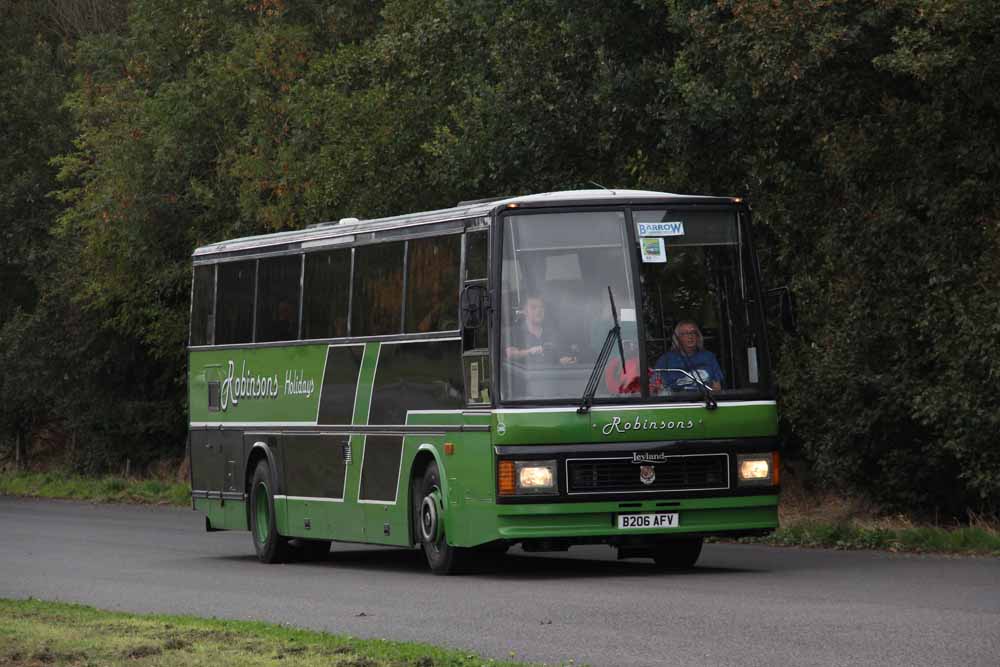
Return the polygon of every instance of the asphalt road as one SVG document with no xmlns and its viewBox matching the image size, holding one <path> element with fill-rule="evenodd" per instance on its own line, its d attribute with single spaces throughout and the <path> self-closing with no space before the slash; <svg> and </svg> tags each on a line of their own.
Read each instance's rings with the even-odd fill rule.
<svg viewBox="0 0 1000 667">
<path fill-rule="evenodd" d="M 204 533 L 202 516 L 189 510 L 22 500 L 0 497 L 0 597 L 75 601 L 108 609 L 275 621 L 356 636 L 422 641 L 465 649 L 498 659 L 513 654 L 520 660 L 601 665 L 1000 665 L 1000 559 L 975 559 L 787 549 L 739 545 L 707 545 L 695 572 L 661 575 L 643 561 L 616 561 L 610 548 L 576 548 L 558 555 L 526 555 L 512 550 L 496 573 L 440 578 L 426 571 L 419 552 L 336 544 L 326 562 L 266 566 L 255 561 L 248 533 Z"/>
</svg>

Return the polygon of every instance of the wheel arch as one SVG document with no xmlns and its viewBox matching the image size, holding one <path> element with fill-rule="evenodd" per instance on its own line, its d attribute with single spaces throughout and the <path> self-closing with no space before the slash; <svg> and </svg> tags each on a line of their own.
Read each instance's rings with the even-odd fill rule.
<svg viewBox="0 0 1000 667">
<path fill-rule="evenodd" d="M 414 484 L 423 474 L 432 461 L 437 464 L 440 477 L 442 495 L 447 498 L 448 494 L 446 470 L 440 452 L 432 443 L 422 443 L 418 448 L 411 465 L 407 485 L 408 525 L 409 544 L 413 545 L 418 543 L 417 536 L 415 531 L 416 509 L 413 500 L 413 492 Z"/>
<path fill-rule="evenodd" d="M 269 444 L 264 441 L 255 441 L 249 450 L 244 471 L 244 496 L 247 500 L 246 504 L 247 524 L 251 529 L 250 503 L 251 486 L 255 469 L 261 460 L 266 460 L 272 472 L 273 495 L 278 495 L 283 492 L 280 471 L 277 464 L 277 458 Z"/>
</svg>

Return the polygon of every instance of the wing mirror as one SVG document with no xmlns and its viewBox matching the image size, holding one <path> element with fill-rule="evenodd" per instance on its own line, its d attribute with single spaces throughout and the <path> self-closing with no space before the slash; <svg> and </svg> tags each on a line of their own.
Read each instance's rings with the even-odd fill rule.
<svg viewBox="0 0 1000 667">
<path fill-rule="evenodd" d="M 490 305 L 488 291 L 484 285 L 468 285 L 463 288 L 460 299 L 460 314 L 462 327 L 468 329 L 479 329 L 486 321 Z"/>
</svg>

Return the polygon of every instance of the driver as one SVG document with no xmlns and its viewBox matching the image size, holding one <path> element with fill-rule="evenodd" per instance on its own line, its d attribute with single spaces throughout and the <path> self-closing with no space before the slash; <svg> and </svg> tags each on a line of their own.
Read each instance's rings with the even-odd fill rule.
<svg viewBox="0 0 1000 667">
<path fill-rule="evenodd" d="M 511 332 L 510 344 L 505 348 L 505 355 L 508 360 L 531 360 L 542 361 L 550 355 L 554 347 L 550 330 L 544 327 L 545 307 L 543 299 L 537 294 L 527 295 L 524 302 L 523 309 L 524 318 L 522 326 L 515 329 Z M 574 355 L 563 355 L 558 358 L 559 364 L 566 365 L 574 364 L 578 361 Z"/>
<path fill-rule="evenodd" d="M 656 377 L 665 388 L 676 391 L 691 391 L 698 390 L 694 380 L 683 373 L 676 370 L 666 372 L 660 369 L 681 369 L 699 377 L 705 384 L 715 390 L 720 390 L 724 379 L 723 373 L 714 354 L 704 349 L 703 336 L 697 324 L 691 320 L 682 320 L 675 325 L 671 349 L 659 358 L 655 365 Z"/>
</svg>

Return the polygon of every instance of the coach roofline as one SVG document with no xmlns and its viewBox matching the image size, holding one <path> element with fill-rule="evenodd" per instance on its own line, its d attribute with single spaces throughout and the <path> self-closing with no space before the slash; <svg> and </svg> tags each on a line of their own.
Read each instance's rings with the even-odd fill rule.
<svg viewBox="0 0 1000 667">
<path fill-rule="evenodd" d="M 634 190 L 582 190 L 538 194 L 411 214 L 353 222 L 325 222 L 312 225 L 306 229 L 245 237 L 207 245 L 196 249 L 192 256 L 197 261 L 220 255 L 250 251 L 284 245 L 327 241 L 335 245 L 335 239 L 408 227 L 415 227 L 489 217 L 497 211 L 516 205 L 519 209 L 558 206 L 600 205 L 625 205 L 662 203 L 669 204 L 731 204 L 740 202 L 738 198 L 684 195 L 662 192 Z M 344 245 L 354 243 L 351 239 L 345 241 Z"/>
</svg>

